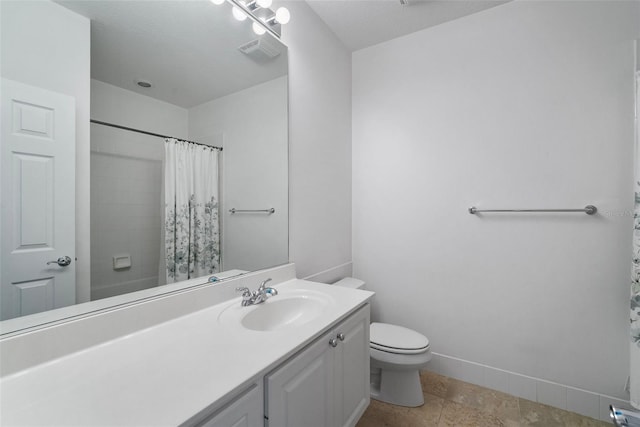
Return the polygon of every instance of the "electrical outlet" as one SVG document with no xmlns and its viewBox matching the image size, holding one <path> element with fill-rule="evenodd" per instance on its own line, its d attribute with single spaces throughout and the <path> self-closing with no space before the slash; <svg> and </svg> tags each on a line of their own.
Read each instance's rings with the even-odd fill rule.
<svg viewBox="0 0 640 427">
<path fill-rule="evenodd" d="M 628 376 L 625 382 L 624 389 L 626 392 L 630 392 L 630 376 Z"/>
</svg>

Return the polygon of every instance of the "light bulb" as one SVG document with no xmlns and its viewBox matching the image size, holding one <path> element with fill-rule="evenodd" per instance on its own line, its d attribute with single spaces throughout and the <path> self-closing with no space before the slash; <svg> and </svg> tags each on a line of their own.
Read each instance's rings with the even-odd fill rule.
<svg viewBox="0 0 640 427">
<path fill-rule="evenodd" d="M 269 8 L 272 4 L 272 0 L 257 0 L 256 3 L 259 7 L 264 8 Z"/>
<path fill-rule="evenodd" d="M 236 19 L 239 21 L 244 21 L 247 17 L 246 13 L 243 11 L 238 7 L 234 6 L 232 9 L 232 13 L 235 19 Z"/>
<path fill-rule="evenodd" d="M 290 18 L 290 13 L 287 8 L 283 7 L 281 7 L 277 9 L 275 16 L 277 22 L 283 25 L 287 24 L 289 22 Z"/>
<path fill-rule="evenodd" d="M 210 0 L 212 3 L 216 5 L 220 5 L 224 3 L 226 1 L 224 0 Z"/>
<path fill-rule="evenodd" d="M 256 22 L 253 22 L 252 27 L 253 30 L 255 34 L 260 35 L 261 35 L 265 34 L 266 30 L 261 25 Z"/>
</svg>

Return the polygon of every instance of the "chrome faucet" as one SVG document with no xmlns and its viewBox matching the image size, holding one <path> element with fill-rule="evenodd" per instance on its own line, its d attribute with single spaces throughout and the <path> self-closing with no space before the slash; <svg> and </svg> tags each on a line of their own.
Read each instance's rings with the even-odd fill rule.
<svg viewBox="0 0 640 427">
<path fill-rule="evenodd" d="M 277 295 L 278 291 L 274 288 L 265 286 L 267 283 L 273 279 L 269 278 L 261 282 L 261 283 L 256 291 L 251 292 L 250 288 L 244 287 L 239 287 L 235 290 L 242 293 L 242 298 L 241 306 L 247 306 L 254 305 L 262 303 L 268 299 L 269 297 Z"/>
</svg>

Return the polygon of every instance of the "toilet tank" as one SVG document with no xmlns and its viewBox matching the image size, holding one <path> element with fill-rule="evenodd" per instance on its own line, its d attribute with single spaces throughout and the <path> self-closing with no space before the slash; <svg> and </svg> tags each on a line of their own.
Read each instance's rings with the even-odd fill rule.
<svg viewBox="0 0 640 427">
<path fill-rule="evenodd" d="M 340 280 L 334 283 L 333 285 L 350 288 L 355 289 L 364 289 L 365 287 L 365 282 L 361 280 L 354 278 L 348 277 Z"/>
</svg>

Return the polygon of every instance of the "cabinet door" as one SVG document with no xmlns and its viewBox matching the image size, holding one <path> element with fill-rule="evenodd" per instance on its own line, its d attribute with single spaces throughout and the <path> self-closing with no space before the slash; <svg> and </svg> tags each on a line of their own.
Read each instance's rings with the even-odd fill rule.
<svg viewBox="0 0 640 427">
<path fill-rule="evenodd" d="M 254 384 L 251 388 L 216 412 L 208 418 L 197 424 L 197 427 L 260 427 L 264 426 L 263 402 L 263 389 L 262 385 Z"/>
<path fill-rule="evenodd" d="M 334 335 L 330 333 L 325 335 L 265 378 L 266 392 L 266 425 L 274 427 L 326 427 L 333 426 L 333 400 L 332 392 L 334 388 L 333 379 L 333 358 L 336 350 L 330 345 L 329 341 Z"/>
<path fill-rule="evenodd" d="M 355 425 L 370 403 L 370 380 L 369 325 L 370 315 L 368 304 L 337 327 L 335 336 L 339 341 L 335 354 L 335 366 L 334 375 L 335 387 L 334 400 L 336 421 L 333 425 L 346 427 Z M 343 342 L 339 338 L 344 338 Z"/>
</svg>

